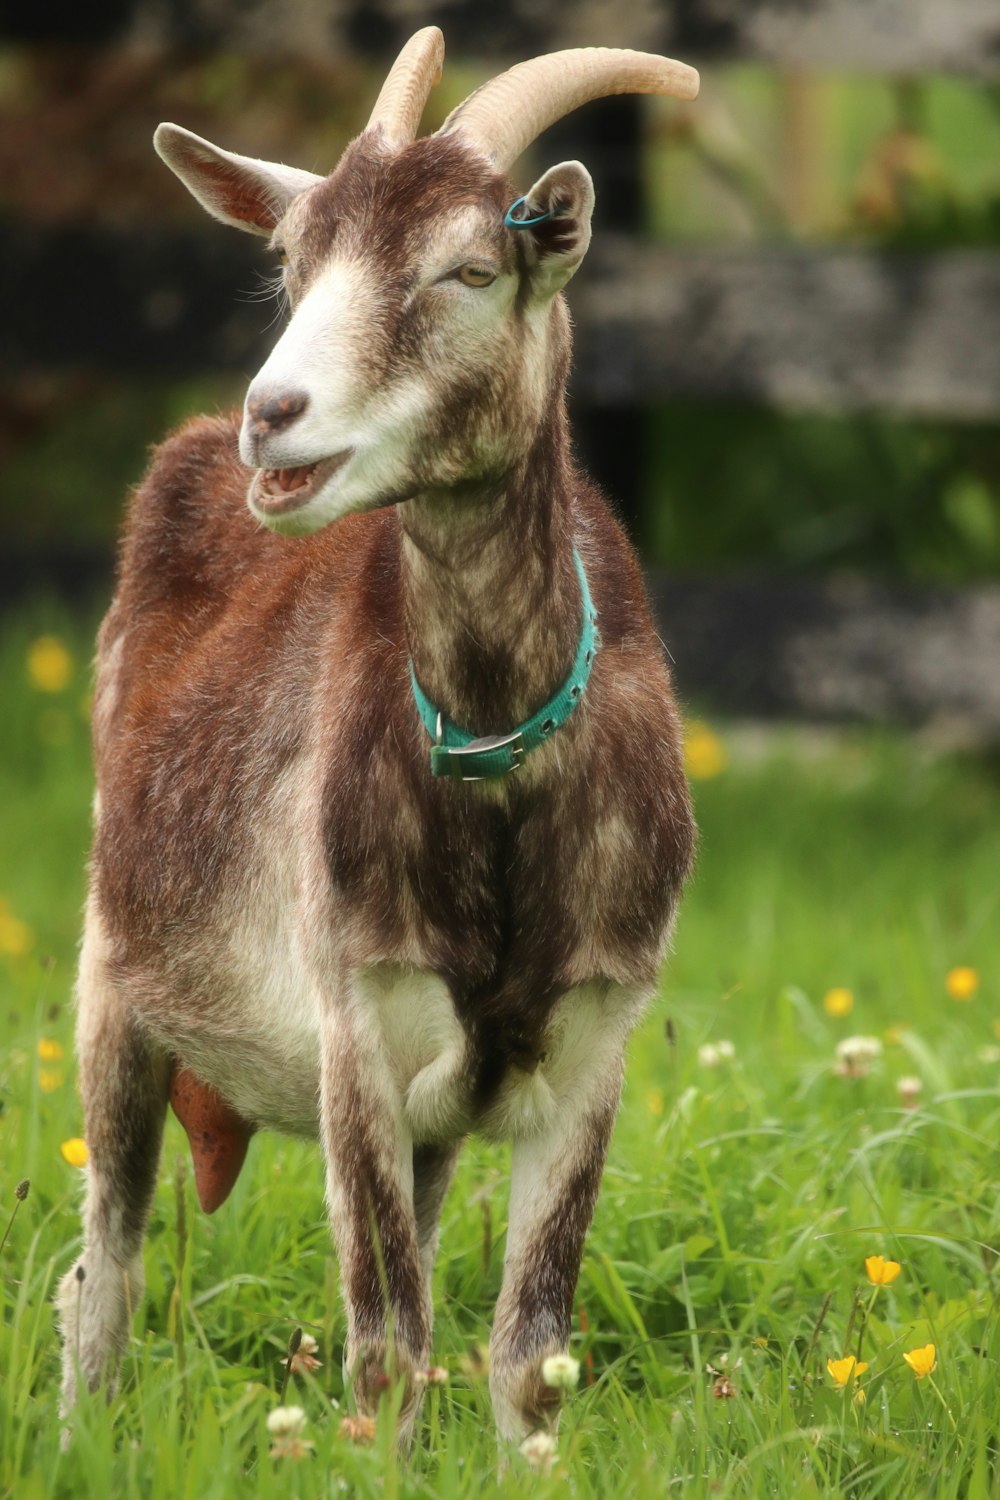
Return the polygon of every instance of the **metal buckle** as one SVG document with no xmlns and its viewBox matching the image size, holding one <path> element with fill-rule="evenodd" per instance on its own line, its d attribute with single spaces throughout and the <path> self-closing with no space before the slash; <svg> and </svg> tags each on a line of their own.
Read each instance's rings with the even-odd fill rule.
<svg viewBox="0 0 1000 1500">
<path fill-rule="evenodd" d="M 464 747 L 447 747 L 449 771 L 452 778 L 459 781 L 476 781 L 509 774 L 520 767 L 526 753 L 520 730 L 508 735 L 488 736 L 475 740 Z M 511 764 L 503 771 L 486 776 L 475 775 L 475 758 L 484 753 L 510 747 Z"/>
</svg>

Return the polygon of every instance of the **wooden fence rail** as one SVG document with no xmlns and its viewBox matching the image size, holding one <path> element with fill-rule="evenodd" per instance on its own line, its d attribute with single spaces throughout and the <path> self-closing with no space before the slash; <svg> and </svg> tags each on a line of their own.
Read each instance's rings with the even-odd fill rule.
<svg viewBox="0 0 1000 1500">
<path fill-rule="evenodd" d="M 964 420 L 1000 417 L 1000 254 L 975 250 L 916 255 L 809 250 L 679 251 L 604 234 L 597 237 L 589 260 L 569 292 L 578 334 L 573 393 L 579 403 L 620 408 L 683 396 L 756 400 L 791 408 L 877 409 Z M 126 373 L 192 373 L 206 368 L 244 370 L 259 361 L 272 309 L 247 300 L 270 265 L 254 241 L 216 229 L 180 233 L 47 230 L 0 226 L 0 372 L 14 368 L 95 368 Z"/>
<path fill-rule="evenodd" d="M 465 0 L 431 0 L 418 6 L 411 0 L 250 0 L 225 6 L 217 0 L 102 0 L 102 4 L 76 7 L 8 6 L 0 23 L 0 35 L 12 40 L 98 43 L 127 38 L 144 44 L 290 55 L 386 58 L 419 24 L 441 25 L 452 56 L 507 61 L 562 47 L 589 45 L 631 46 L 702 61 L 738 58 L 807 69 L 846 68 L 900 75 L 931 71 L 958 71 L 974 77 L 1000 76 L 1000 14 L 995 0 L 671 0 L 632 6 L 580 5 L 578 0 L 512 0 L 476 6 Z"/>
<path fill-rule="evenodd" d="M 1000 417 L 1000 253 L 987 250 L 911 254 L 793 248 L 699 251 L 655 246 L 634 233 L 643 221 L 639 169 L 643 116 L 637 103 L 611 100 L 576 117 L 563 154 L 587 159 L 602 190 L 601 205 L 617 235 L 599 227 L 590 259 L 570 291 L 578 341 L 572 397 L 577 410 L 614 411 L 614 420 L 578 423 L 582 446 L 600 478 L 632 509 L 641 408 L 668 398 L 741 399 L 800 409 L 877 410 L 968 421 Z M 708 64 L 740 59 L 801 71 L 851 69 L 898 77 L 941 71 L 989 81 L 1000 78 L 999 0 L 674 0 L 627 7 L 562 0 L 500 0 L 486 7 L 453 0 L 272 0 L 105 0 L 74 8 L 7 7 L 0 22 L 0 42 L 96 45 L 123 42 L 170 53 L 193 49 L 383 63 L 418 24 L 441 24 L 452 63 L 486 61 L 494 70 L 534 53 L 581 45 L 633 46 Z M 733 712 L 947 722 L 959 732 L 1000 744 L 1000 588 L 936 591 L 771 578 L 732 580 L 653 577 L 653 601 L 685 695 Z M 24 370 L 91 370 L 123 376 L 227 370 L 249 374 L 261 363 L 270 311 L 249 300 L 268 266 L 255 242 L 208 227 L 184 232 L 35 227 L 0 221 L 0 382 Z M 0 557 L 0 595 L 28 575 L 17 559 Z M 76 556 L 53 561 L 53 582 L 69 582 L 81 573 Z M 545 143 L 562 145 L 558 126 Z"/>
<path fill-rule="evenodd" d="M 678 689 L 689 712 L 719 710 L 735 716 L 792 718 L 831 723 L 848 721 L 886 723 L 932 729 L 945 744 L 1000 746 L 1000 585 L 983 584 L 966 588 L 922 588 L 847 577 L 827 579 L 758 573 L 734 577 L 681 575 L 651 570 L 646 577 L 660 635 L 670 653 Z M 0 611 L 17 608 L 23 599 L 38 590 L 81 602 L 88 609 L 111 593 L 112 548 L 67 549 L 55 545 L 41 554 L 0 546 Z"/>
<path fill-rule="evenodd" d="M 990 251 L 951 251 L 928 254 L 759 248 L 749 251 L 678 251 L 604 236 L 595 243 L 594 258 L 571 291 L 579 332 L 576 366 L 588 399 L 607 405 L 685 396 L 750 399 L 789 408 L 872 409 L 963 420 L 1000 416 L 1000 254 Z"/>
<path fill-rule="evenodd" d="M 647 578 L 661 635 L 670 650 L 679 687 L 689 703 L 707 703 L 737 715 L 796 717 L 820 721 L 851 720 L 934 727 L 951 743 L 1000 745 L 1000 586 L 986 584 L 965 588 L 925 588 L 880 583 L 853 577 L 824 580 L 783 576 L 685 577 L 654 573 Z"/>
</svg>

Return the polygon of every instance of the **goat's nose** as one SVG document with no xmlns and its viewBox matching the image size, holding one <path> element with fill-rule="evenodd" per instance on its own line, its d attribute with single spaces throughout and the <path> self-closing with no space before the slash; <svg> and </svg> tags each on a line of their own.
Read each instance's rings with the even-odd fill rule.
<svg viewBox="0 0 1000 1500">
<path fill-rule="evenodd" d="M 255 396 L 248 394 L 246 405 L 247 421 L 255 436 L 262 437 L 281 431 L 293 424 L 308 409 L 309 399 L 307 393 L 300 391 L 285 391 L 278 394 L 270 392 Z"/>
</svg>

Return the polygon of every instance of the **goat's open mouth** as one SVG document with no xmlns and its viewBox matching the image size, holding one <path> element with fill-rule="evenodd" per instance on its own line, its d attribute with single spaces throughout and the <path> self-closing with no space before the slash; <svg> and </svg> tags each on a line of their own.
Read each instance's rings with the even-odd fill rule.
<svg viewBox="0 0 1000 1500">
<path fill-rule="evenodd" d="M 346 463 L 354 449 L 347 449 L 326 459 L 313 463 L 285 469 L 258 469 L 251 483 L 251 499 L 258 510 L 269 515 L 278 515 L 297 510 L 311 500 L 333 474 Z"/>
</svg>

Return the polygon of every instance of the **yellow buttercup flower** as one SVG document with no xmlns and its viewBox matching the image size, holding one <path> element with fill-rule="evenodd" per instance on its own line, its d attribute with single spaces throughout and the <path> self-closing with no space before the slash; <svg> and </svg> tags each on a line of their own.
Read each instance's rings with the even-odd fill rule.
<svg viewBox="0 0 1000 1500">
<path fill-rule="evenodd" d="M 890 1260 L 879 1254 L 867 1257 L 865 1261 L 866 1272 L 871 1283 L 876 1286 L 886 1286 L 890 1284 L 897 1278 L 901 1271 L 900 1263 Z"/>
<path fill-rule="evenodd" d="M 685 768 L 689 777 L 696 780 L 712 779 L 722 773 L 727 766 L 728 758 L 724 745 L 715 733 L 703 721 L 692 721 L 686 728 L 684 743 Z"/>
<path fill-rule="evenodd" d="M 61 1044 L 57 1040 L 44 1038 L 40 1038 L 37 1044 L 37 1052 L 39 1060 L 43 1062 L 57 1062 L 63 1059 L 64 1050 Z"/>
<path fill-rule="evenodd" d="M 853 1378 L 855 1380 L 869 1368 L 868 1362 L 858 1361 L 854 1355 L 849 1355 L 839 1359 L 828 1359 L 827 1364 L 828 1371 L 838 1390 L 844 1389 Z"/>
<path fill-rule="evenodd" d="M 823 999 L 823 1008 L 828 1015 L 837 1018 L 847 1016 L 852 1011 L 854 1003 L 852 990 L 841 987 L 834 987 L 827 992 Z"/>
<path fill-rule="evenodd" d="M 662 1091 L 657 1088 L 653 1088 L 647 1091 L 646 1100 L 647 1106 L 651 1114 L 658 1116 L 663 1114 L 664 1110 L 664 1099 Z"/>
<path fill-rule="evenodd" d="M 936 1349 L 932 1342 L 920 1348 L 903 1353 L 903 1358 L 918 1379 L 931 1376 L 936 1367 Z"/>
<path fill-rule="evenodd" d="M 979 974 L 974 968 L 967 966 L 959 966 L 950 970 L 946 976 L 945 984 L 948 993 L 955 1001 L 969 1001 L 979 988 Z"/>
<path fill-rule="evenodd" d="M 40 1068 L 38 1072 L 38 1081 L 39 1087 L 43 1093 L 52 1093 L 59 1089 L 64 1081 L 64 1075 L 61 1069 L 55 1068 Z"/>
<path fill-rule="evenodd" d="M 72 659 L 62 642 L 56 636 L 46 635 L 35 640 L 29 648 L 26 662 L 29 678 L 37 691 L 54 694 L 64 691 L 69 684 L 72 676 Z"/>
<path fill-rule="evenodd" d="M 61 1142 L 60 1151 L 64 1160 L 71 1166 L 81 1168 L 87 1165 L 89 1154 L 86 1142 L 81 1138 L 71 1138 Z"/>
<path fill-rule="evenodd" d="M 33 941 L 31 929 L 11 912 L 5 901 L 0 898 L 0 955 L 16 958 L 24 956 L 31 948 Z"/>
</svg>

